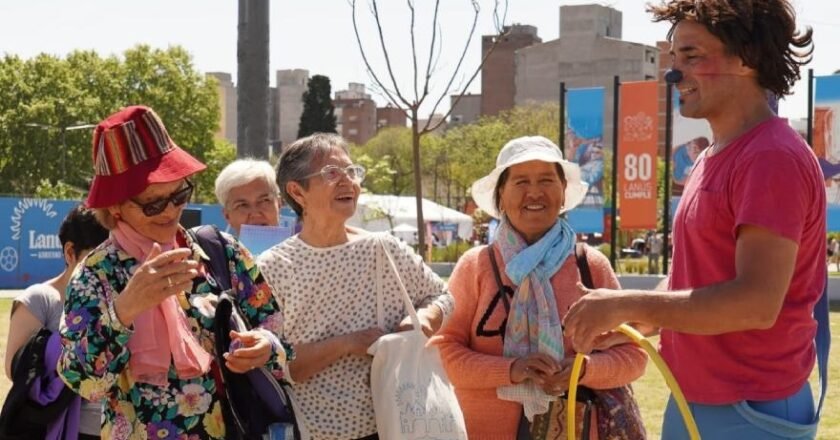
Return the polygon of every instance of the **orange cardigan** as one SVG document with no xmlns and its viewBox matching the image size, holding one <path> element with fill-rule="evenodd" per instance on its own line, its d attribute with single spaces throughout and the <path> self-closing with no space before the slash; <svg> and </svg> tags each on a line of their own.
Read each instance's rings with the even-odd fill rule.
<svg viewBox="0 0 840 440">
<path fill-rule="evenodd" d="M 510 369 L 515 359 L 502 356 L 503 346 L 501 337 L 477 336 L 476 329 L 490 302 L 498 290 L 486 246 L 470 249 L 460 258 L 447 285 L 455 300 L 455 310 L 434 340 L 438 345 L 445 368 L 454 387 L 464 415 L 469 438 L 473 440 L 509 440 L 515 438 L 521 412 L 521 404 L 497 399 L 496 387 L 511 384 Z M 648 355 L 640 348 L 625 343 L 587 356 L 586 370 L 579 384 L 597 389 L 612 388 L 627 384 L 640 377 L 645 370 Z M 576 284 L 581 279 L 573 254 L 563 264 L 551 280 L 561 318 L 579 296 Z M 587 258 L 595 286 L 618 289 L 619 285 L 606 257 L 594 248 L 587 248 Z M 485 325 L 485 331 L 498 329 L 506 313 L 500 301 Z M 504 261 L 497 249 L 493 246 L 503 283 L 509 286 L 514 285 L 504 272 Z M 566 357 L 574 356 L 570 341 L 565 339 Z"/>
</svg>

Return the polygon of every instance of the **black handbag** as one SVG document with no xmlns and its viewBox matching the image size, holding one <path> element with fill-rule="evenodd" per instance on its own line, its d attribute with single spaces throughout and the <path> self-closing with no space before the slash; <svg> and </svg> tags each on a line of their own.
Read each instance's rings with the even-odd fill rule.
<svg viewBox="0 0 840 440">
<path fill-rule="evenodd" d="M 226 366 L 222 354 L 229 351 L 231 340 L 229 335 L 231 330 L 242 332 L 250 329 L 247 322 L 243 320 L 235 302 L 236 293 L 231 287 L 230 263 L 225 252 L 225 240 L 215 226 L 210 225 L 198 227 L 189 231 L 192 237 L 209 257 L 209 271 L 220 292 L 214 319 L 215 349 L 214 373 L 223 388 L 223 415 L 226 426 L 226 438 L 230 440 L 251 439 L 261 439 L 268 433 L 270 424 L 285 423 L 293 425 L 294 439 L 299 440 L 301 436 L 287 389 L 288 384 L 278 382 L 267 368 L 261 367 L 241 374 L 230 371 Z"/>
</svg>

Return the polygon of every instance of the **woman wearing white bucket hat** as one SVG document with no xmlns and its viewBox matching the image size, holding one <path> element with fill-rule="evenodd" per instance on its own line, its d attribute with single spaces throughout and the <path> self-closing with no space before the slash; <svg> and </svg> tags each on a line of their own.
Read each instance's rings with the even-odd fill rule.
<svg viewBox="0 0 840 440">
<path fill-rule="evenodd" d="M 437 339 L 443 360 L 462 407 L 470 439 L 517 438 L 523 413 L 529 420 L 548 411 L 550 402 L 567 391 L 574 354 L 568 341 L 564 341 L 560 318 L 580 294 L 576 284 L 581 281 L 575 257 L 575 233 L 562 214 L 572 209 L 582 201 L 588 191 L 577 165 L 564 159 L 560 149 L 548 139 L 536 136 L 517 138 L 507 143 L 499 152 L 495 169 L 472 185 L 472 195 L 478 207 L 501 221 L 492 245 L 471 249 L 458 261 L 448 285 L 458 306 Z M 623 343 L 588 355 L 579 383 L 594 389 L 615 388 L 629 383 L 644 374 L 646 354 L 635 346 Z M 589 265 L 592 281 L 599 286 L 619 286 L 606 257 L 593 249 L 579 248 Z M 597 429 L 592 429 L 590 439 L 597 439 Z M 549 430 L 558 431 L 563 426 L 549 426 Z"/>
</svg>

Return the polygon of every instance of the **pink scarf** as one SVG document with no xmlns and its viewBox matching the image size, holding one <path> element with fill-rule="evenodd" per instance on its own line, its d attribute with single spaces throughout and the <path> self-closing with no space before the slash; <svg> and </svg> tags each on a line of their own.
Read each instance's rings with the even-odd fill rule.
<svg viewBox="0 0 840 440">
<path fill-rule="evenodd" d="M 127 343 L 131 353 L 129 364 L 131 373 L 135 380 L 164 387 L 168 382 L 168 371 L 173 360 L 179 378 L 186 379 L 198 377 L 209 371 L 212 358 L 201 346 L 195 335 L 190 331 L 185 314 L 174 295 L 168 297 L 156 307 L 147 310 L 138 315 L 133 323 L 135 331 Z M 118 221 L 116 228 L 111 231 L 111 235 L 119 247 L 142 264 L 151 250 L 154 242 L 139 233 L 126 222 Z M 161 245 L 162 251 L 171 250 L 176 246 L 175 242 Z"/>
</svg>

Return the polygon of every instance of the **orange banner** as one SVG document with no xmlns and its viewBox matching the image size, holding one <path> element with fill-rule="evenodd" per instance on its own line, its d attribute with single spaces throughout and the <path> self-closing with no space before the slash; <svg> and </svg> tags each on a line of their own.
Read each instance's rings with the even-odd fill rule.
<svg viewBox="0 0 840 440">
<path fill-rule="evenodd" d="M 658 85 L 656 81 L 623 83 L 620 87 L 618 161 L 619 228 L 623 230 L 642 229 L 655 229 L 657 224 L 657 160 L 658 138 Z"/>
</svg>

